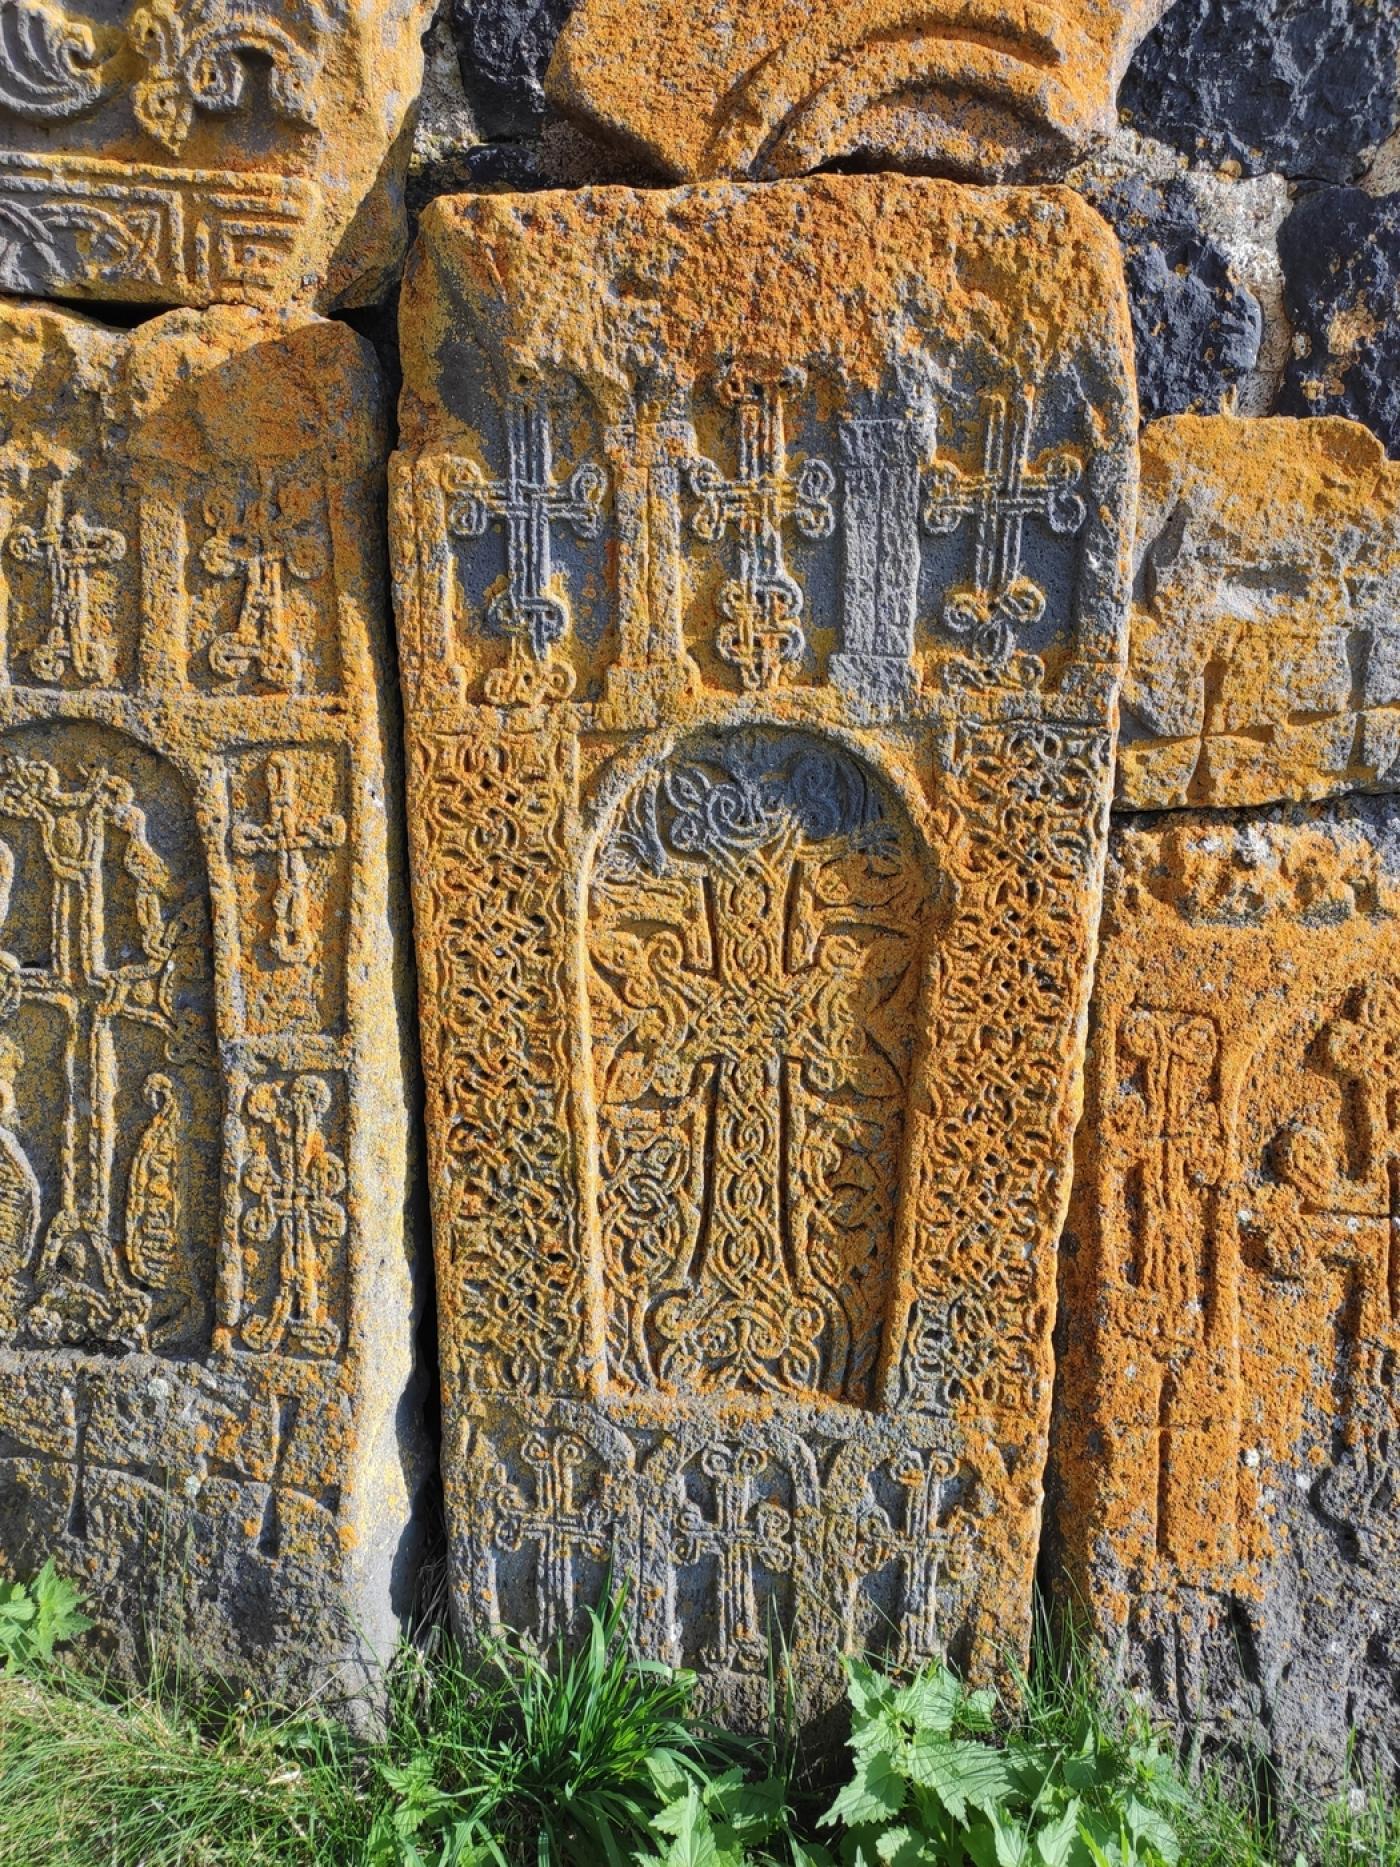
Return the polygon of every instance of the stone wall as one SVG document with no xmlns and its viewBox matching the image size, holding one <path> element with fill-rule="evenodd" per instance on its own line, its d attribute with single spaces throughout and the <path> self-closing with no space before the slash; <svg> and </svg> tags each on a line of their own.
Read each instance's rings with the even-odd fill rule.
<svg viewBox="0 0 1400 1867">
<path fill-rule="evenodd" d="M 1400 765 L 1400 13 L 1347 0 L 1080 0 L 1051 8 L 881 0 L 347 0 L 336 10 L 215 0 L 0 0 L 0 501 L 0 1557 L 22 1571 L 55 1552 L 84 1582 L 123 1665 L 148 1658 L 152 1601 L 205 1667 L 269 1682 L 370 1671 L 405 1610 L 441 1494 L 458 1629 L 568 1633 L 610 1572 L 630 1579 L 644 1649 L 691 1667 L 728 1717 L 760 1720 L 774 1639 L 814 1726 L 830 1713 L 843 1648 L 994 1674 L 1028 1643 L 1035 1577 L 1196 1749 L 1329 1784 L 1346 1764 L 1400 1772 L 1400 963 L 1394 797 Z"/>
</svg>

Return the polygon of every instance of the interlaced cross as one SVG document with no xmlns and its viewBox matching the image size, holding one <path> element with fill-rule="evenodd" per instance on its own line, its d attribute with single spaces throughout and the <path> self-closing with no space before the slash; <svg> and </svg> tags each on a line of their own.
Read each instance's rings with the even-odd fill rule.
<svg viewBox="0 0 1400 1867">
<path fill-rule="evenodd" d="M 1052 453 L 1036 471 L 1030 461 L 1030 442 L 1034 408 L 1034 392 L 1024 389 L 1010 412 L 1004 395 L 986 397 L 982 474 L 969 477 L 952 463 L 938 462 L 925 469 L 924 528 L 933 535 L 952 535 L 969 518 L 975 524 L 975 561 L 972 585 L 953 589 L 946 601 L 942 618 L 950 633 L 969 644 L 975 654 L 994 665 L 1004 664 L 1015 648 L 1017 633 L 1041 620 L 1047 601 L 1045 591 L 1021 571 L 1023 532 L 1027 519 L 1041 519 L 1058 535 L 1072 535 L 1084 525 L 1086 506 L 1077 489 L 1084 473 L 1081 460 L 1068 448 Z"/>
<path fill-rule="evenodd" d="M 273 855 L 276 865 L 270 944 L 276 957 L 285 964 L 307 964 L 315 957 L 316 939 L 312 924 L 308 856 L 315 853 L 326 854 L 345 845 L 347 828 L 344 816 L 329 812 L 313 818 L 300 809 L 296 763 L 291 755 L 280 751 L 269 756 L 264 769 L 268 795 L 268 818 L 264 824 L 239 823 L 233 829 L 233 848 L 241 855 Z"/>
<path fill-rule="evenodd" d="M 311 583 L 326 574 L 328 559 L 322 528 L 317 520 L 296 510 L 293 491 L 279 485 L 269 469 L 260 470 L 258 493 L 240 504 L 221 494 L 209 497 L 204 514 L 213 531 L 200 550 L 203 567 L 212 577 L 244 579 L 237 626 L 216 636 L 209 646 L 209 664 L 217 675 L 230 682 L 254 675 L 272 687 L 296 688 L 302 659 L 293 642 L 290 618 L 287 611 L 285 579 Z"/>
<path fill-rule="evenodd" d="M 50 878 L 50 949 L 45 963 L 22 963 L 11 954 L 0 955 L 0 1007 L 12 1014 L 25 1001 L 50 1006 L 61 1015 L 65 1029 L 59 1206 L 46 1231 L 36 1279 L 42 1297 L 30 1321 L 35 1332 L 64 1330 L 68 1305 L 89 1306 L 93 1324 L 122 1336 L 131 1334 L 136 1293 L 127 1288 L 117 1265 L 113 1232 L 112 1182 L 117 1138 L 117 1031 L 122 1022 L 151 1028 L 174 1040 L 183 1029 L 170 997 L 175 953 L 163 919 L 169 874 L 147 839 L 145 819 L 126 780 L 94 767 L 76 789 L 67 789 L 54 768 L 38 760 L 0 759 L 0 814 L 36 823 Z M 109 838 L 122 838 L 122 867 L 133 889 L 142 958 L 113 966 L 108 957 L 106 867 Z M 6 909 L 14 856 L 1 842 L 4 902 Z"/>
<path fill-rule="evenodd" d="M 517 1551 L 528 1541 L 539 1549 L 536 1575 L 537 1631 L 541 1644 L 550 1644 L 572 1627 L 577 1598 L 576 1562 L 581 1555 L 604 1564 L 611 1554 L 612 1534 L 608 1511 L 599 1499 L 578 1500 L 577 1478 L 590 1462 L 589 1450 L 582 1440 L 568 1434 L 531 1434 L 523 1443 L 520 1456 L 533 1471 L 533 1500 L 527 1501 L 517 1487 L 509 1486 L 498 1516 L 497 1541 L 507 1551 Z"/>
<path fill-rule="evenodd" d="M 803 592 L 786 568 L 782 528 L 790 521 L 804 538 L 815 541 L 830 537 L 836 523 L 831 498 L 836 479 L 830 465 L 818 458 L 807 458 L 793 475 L 787 468 L 783 394 L 804 381 L 802 371 L 791 368 L 776 379 L 751 379 L 736 369 L 721 380 L 720 393 L 738 412 L 738 474 L 728 481 L 715 461 L 702 457 L 690 466 L 689 481 L 700 502 L 691 519 L 692 530 L 707 543 L 718 543 L 732 523 L 738 537 L 738 575 L 722 584 L 717 601 L 723 620 L 715 638 L 719 655 L 737 669 L 745 690 L 768 689 L 779 683 L 785 667 L 801 659 L 806 643 L 800 620 L 804 605 Z"/>
<path fill-rule="evenodd" d="M 58 481 L 49 488 L 43 525 L 39 530 L 26 526 L 16 528 L 9 538 L 9 551 L 17 561 L 44 565 L 49 583 L 49 631 L 44 641 L 31 652 L 30 661 L 36 675 L 43 681 L 58 683 L 70 664 L 77 679 L 89 685 L 109 679 L 113 664 L 112 649 L 92 614 L 90 578 L 94 569 L 119 563 L 126 555 L 126 539 L 119 530 L 91 525 L 79 512 L 64 514 L 64 485 Z"/>
<path fill-rule="evenodd" d="M 903 1603 L 897 1659 L 900 1664 L 916 1664 L 938 1650 L 938 1576 L 941 1568 L 948 1572 L 945 1540 L 940 1537 L 943 1496 L 952 1468 L 936 1454 L 923 1454 L 910 1450 L 890 1460 L 886 1468 L 903 1493 L 902 1521 L 897 1524 L 881 1506 L 873 1504 L 861 1515 L 855 1560 L 867 1575 L 896 1560 L 903 1570 Z"/>
<path fill-rule="evenodd" d="M 547 410 L 538 404 L 513 398 L 506 410 L 506 476 L 488 481 L 472 461 L 454 460 L 444 469 L 443 483 L 452 498 L 447 521 L 450 533 L 469 540 L 483 537 L 493 520 L 503 525 L 506 543 L 506 573 L 503 587 L 492 596 L 486 610 L 486 624 L 508 638 L 513 669 L 498 686 L 500 699 L 525 698 L 532 684 L 523 667 L 526 648 L 536 664 L 549 663 L 552 647 L 565 636 L 571 617 L 561 577 L 553 569 L 552 527 L 566 524 L 580 540 L 598 536 L 606 478 L 603 469 L 589 460 L 576 467 L 565 485 L 554 478 L 551 429 Z"/>
<path fill-rule="evenodd" d="M 1120 1052 L 1142 1070 L 1143 1094 L 1124 1103 L 1114 1118 L 1124 1155 L 1135 1158 L 1141 1170 L 1141 1191 L 1139 1287 L 1165 1301 L 1172 1317 L 1185 1317 L 1198 1300 L 1197 1256 L 1200 1245 L 1199 1202 L 1202 1194 L 1220 1183 L 1224 1170 L 1223 1129 L 1213 1090 L 1220 1035 L 1207 1017 L 1136 1007 L 1124 1020 L 1119 1033 Z"/>
<path fill-rule="evenodd" d="M 769 1629 L 763 1624 L 759 1602 L 758 1569 L 777 1575 L 790 1573 L 794 1565 L 792 1512 L 775 1498 L 755 1496 L 754 1485 L 770 1464 L 766 1453 L 756 1448 L 721 1445 L 706 1448 L 701 1457 L 701 1470 L 713 1485 L 714 1517 L 707 1517 L 697 1501 L 687 1496 L 678 1512 L 672 1546 L 672 1561 L 688 1567 L 712 1557 L 715 1562 L 714 1641 L 706 1656 L 709 1663 L 724 1670 L 762 1670 L 769 1650 Z"/>
<path fill-rule="evenodd" d="M 1386 980 L 1367 985 L 1354 1020 L 1337 1019 L 1329 1028 L 1325 1040 L 1326 1057 L 1339 1075 L 1355 1084 L 1360 1106 L 1360 1143 L 1368 1174 L 1384 1176 L 1390 1222 L 1388 1264 L 1385 1277 L 1391 1322 L 1400 1322 L 1400 1144 L 1400 990 Z"/>
<path fill-rule="evenodd" d="M 331 1103 L 331 1088 L 320 1076 L 306 1075 L 286 1083 L 262 1082 L 249 1089 L 245 1105 L 249 1119 L 259 1128 L 242 1178 L 251 1201 L 242 1218 L 244 1236 L 255 1246 L 279 1243 L 274 1300 L 268 1316 L 248 1316 L 243 1325 L 244 1340 L 255 1350 L 269 1353 L 288 1339 L 306 1354 L 329 1357 L 339 1349 L 342 1333 L 327 1313 L 326 1261 L 330 1248 L 347 1232 L 348 1220 L 343 1200 L 347 1177 L 342 1160 L 331 1148 L 321 1127 Z"/>
</svg>

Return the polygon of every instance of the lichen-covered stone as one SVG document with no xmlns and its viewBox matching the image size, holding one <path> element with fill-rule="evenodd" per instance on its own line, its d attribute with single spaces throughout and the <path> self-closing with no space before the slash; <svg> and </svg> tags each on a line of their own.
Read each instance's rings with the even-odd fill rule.
<svg viewBox="0 0 1400 1867">
<path fill-rule="evenodd" d="M 1354 789 L 1400 789 L 1400 474 L 1369 430 L 1347 421 L 1184 417 L 1150 424 L 1143 434 L 1135 584 L 1118 761 L 1118 804 L 1143 809 L 1189 804 L 1242 807 L 1278 799 L 1310 799 Z"/>
<path fill-rule="evenodd" d="M 368 346 L 338 325 L 240 309 L 171 313 L 124 335 L 64 311 L 0 306 L 0 1289 L 0 1568 L 23 1575 L 52 1555 L 85 1589 L 122 1665 L 137 1670 L 153 1637 L 175 1641 L 211 1674 L 296 1691 L 390 1650 L 410 1553 L 417 1460 L 411 1391 L 413 1307 L 405 1240 L 406 1150 L 384 757 L 386 596 L 378 537 L 386 410 Z"/>
<path fill-rule="evenodd" d="M 1107 187 L 1085 187 L 1086 195 L 1113 226 L 1123 246 L 1134 333 L 1139 403 L 1144 420 L 1190 412 L 1220 412 L 1258 361 L 1263 324 L 1259 303 L 1236 277 L 1223 251 L 1204 233 L 1194 195 L 1185 181 L 1177 178 L 1161 183 L 1130 175 Z"/>
<path fill-rule="evenodd" d="M 1122 84 L 1123 115 L 1137 128 L 1211 164 L 1233 164 L 1246 175 L 1280 172 L 1294 180 L 1350 181 L 1360 174 L 1365 155 L 1389 136 L 1400 120 L 1400 12 L 1383 0 L 1177 0 L 1141 46 Z"/>
<path fill-rule="evenodd" d="M 445 1412 L 445 1471 L 455 1603 L 462 1626 L 570 1633 L 609 1575 L 629 1581 L 643 1650 L 699 1669 L 708 1696 L 741 1723 L 766 1719 L 770 1640 L 808 1718 L 840 1699 L 839 1651 L 870 1646 L 909 1663 L 939 1651 L 984 1676 L 1027 1639 L 1049 1395 L 1049 1317 L 1099 880 L 1127 587 L 1136 427 L 1120 261 L 1107 228 L 1069 191 L 980 193 L 902 177 L 442 200 L 427 212 L 402 307 L 405 383 L 393 508 Z"/>
<path fill-rule="evenodd" d="M 1162 12 L 1167 0 L 1068 0 L 1053 7 L 1023 5 L 1017 0 L 965 0 L 953 9 L 931 9 L 921 0 L 837 0 L 815 9 L 805 0 L 580 0 L 561 36 L 547 75 L 546 91 L 557 108 L 649 157 L 660 173 L 673 178 L 798 176 L 838 160 L 994 180 L 1035 179 L 1060 173 L 1091 137 L 1110 128 L 1117 85 L 1134 47 Z"/>
<path fill-rule="evenodd" d="M 1267 1762 L 1290 1789 L 1335 1789 L 1354 1743 L 1357 1780 L 1393 1775 L 1400 1752 L 1400 1258 L 1400 991 L 1400 834 L 1390 802 L 1360 799 L 1242 816 L 1184 814 L 1116 825 L 1111 842 L 1071 1217 L 1060 1258 L 1060 1330 L 1050 1551 L 1066 1563 L 1065 1603 L 1090 1620 L 1121 1671 L 1198 1751 Z"/>
<path fill-rule="evenodd" d="M 1376 197 L 1360 189 L 1328 189 L 1302 196 L 1281 229 L 1279 244 L 1285 275 L 1287 311 L 1296 333 L 1294 350 L 1278 405 L 1282 413 L 1301 415 L 1341 414 L 1363 423 L 1379 436 L 1392 456 L 1400 455 L 1400 192 Z"/>
<path fill-rule="evenodd" d="M 365 302 L 380 292 L 399 266 L 407 233 L 402 192 L 431 0 L 334 0 L 325 8 L 295 0 L 73 0 L 0 0 L 0 291 L 155 304 L 253 303 L 277 308 L 299 301 L 321 308 Z"/>
</svg>

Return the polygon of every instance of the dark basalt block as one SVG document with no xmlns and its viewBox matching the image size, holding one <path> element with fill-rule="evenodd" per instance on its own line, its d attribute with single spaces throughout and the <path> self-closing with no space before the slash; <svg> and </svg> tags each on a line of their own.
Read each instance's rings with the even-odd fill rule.
<svg viewBox="0 0 1400 1867">
<path fill-rule="evenodd" d="M 1277 403 L 1283 414 L 1341 414 L 1363 422 L 1379 436 L 1392 456 L 1400 456 L 1400 192 L 1375 198 L 1359 189 L 1326 189 L 1300 199 L 1280 232 L 1280 252 L 1285 274 L 1286 306 L 1295 331 L 1307 346 L 1291 362 Z"/>
<path fill-rule="evenodd" d="M 1349 182 L 1361 172 L 1363 151 L 1385 140 L 1400 119 L 1395 60 L 1400 49 L 1400 13 L 1393 4 L 1348 0 L 1178 0 L 1139 50 L 1120 92 L 1121 104 L 1133 126 L 1213 164 L 1234 159 L 1248 175 L 1278 171 L 1290 178 Z"/>
<path fill-rule="evenodd" d="M 557 38 L 573 7 L 574 0 L 453 0 L 452 21 L 464 86 L 485 137 L 507 139 L 539 135 L 544 116 L 543 76 Z"/>
</svg>

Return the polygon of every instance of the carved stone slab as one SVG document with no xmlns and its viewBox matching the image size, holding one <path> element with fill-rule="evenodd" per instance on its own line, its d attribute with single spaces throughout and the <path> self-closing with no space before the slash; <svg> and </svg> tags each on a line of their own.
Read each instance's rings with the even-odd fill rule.
<svg viewBox="0 0 1400 1867">
<path fill-rule="evenodd" d="M 463 1624 L 567 1631 L 612 1571 L 629 1578 L 647 1649 L 698 1668 L 734 1717 L 763 1718 L 768 1640 L 782 1638 L 808 1710 L 837 1696 L 837 1652 L 864 1645 L 912 1659 L 944 1647 L 980 1671 L 1026 1635 L 1046 1427 L 1053 1252 L 1064 1198 L 1107 803 L 1131 538 L 1135 419 L 1118 255 L 1102 224 L 1067 193 L 977 195 L 915 179 L 825 179 L 810 183 L 440 200 L 427 213 L 403 312 L 406 389 L 392 515 L 410 757 L 410 811 L 447 1423 L 446 1469 L 457 1608 Z"/>
<path fill-rule="evenodd" d="M 1363 1777 L 1393 1760 L 1400 1737 L 1400 1250 L 1400 838 L 1389 802 L 1360 800 L 1235 818 L 1187 814 L 1114 828 L 1071 1220 L 1062 1255 L 1055 1532 L 1073 1587 L 1131 1680 L 1205 1748 L 1264 1751 L 1288 1780 L 1321 1787 L 1340 1779 L 1353 1734 Z"/>
<path fill-rule="evenodd" d="M 988 180 L 1036 180 L 1060 174 L 1086 142 L 1116 126 L 1115 93 L 1134 48 L 1166 10 L 1166 0 L 1066 0 L 1027 5 L 1021 0 L 962 0 L 938 7 L 917 0 L 730 0 L 580 0 L 559 39 L 545 87 L 553 105 L 675 178 L 797 176 L 839 159 Z"/>
<path fill-rule="evenodd" d="M 1400 471 L 1367 428 L 1339 418 L 1245 420 L 1227 416 L 1183 416 L 1152 423 L 1143 434 L 1135 591 L 1117 785 L 1120 806 L 1149 809 L 1190 804 L 1232 807 L 1400 786 Z"/>
<path fill-rule="evenodd" d="M 126 1662 L 139 1665 L 147 1633 L 183 1634 L 211 1671 L 291 1677 L 391 1644 L 396 1560 L 407 1547 L 416 1456 L 410 1394 L 413 1309 L 403 1223 L 406 1129 L 395 1000 L 382 744 L 384 581 L 376 541 L 385 426 L 379 377 L 367 347 L 342 326 L 236 310 L 170 313 L 125 336 L 63 311 L 0 307 L 0 1497 L 0 1567 L 26 1573 L 52 1553 L 88 1587 Z"/>
<path fill-rule="evenodd" d="M 161 304 L 314 302 L 319 309 L 373 299 L 401 260 L 406 233 L 402 196 L 411 108 L 419 86 L 428 0 L 100 0 L 0 0 L 0 291 Z"/>
</svg>

